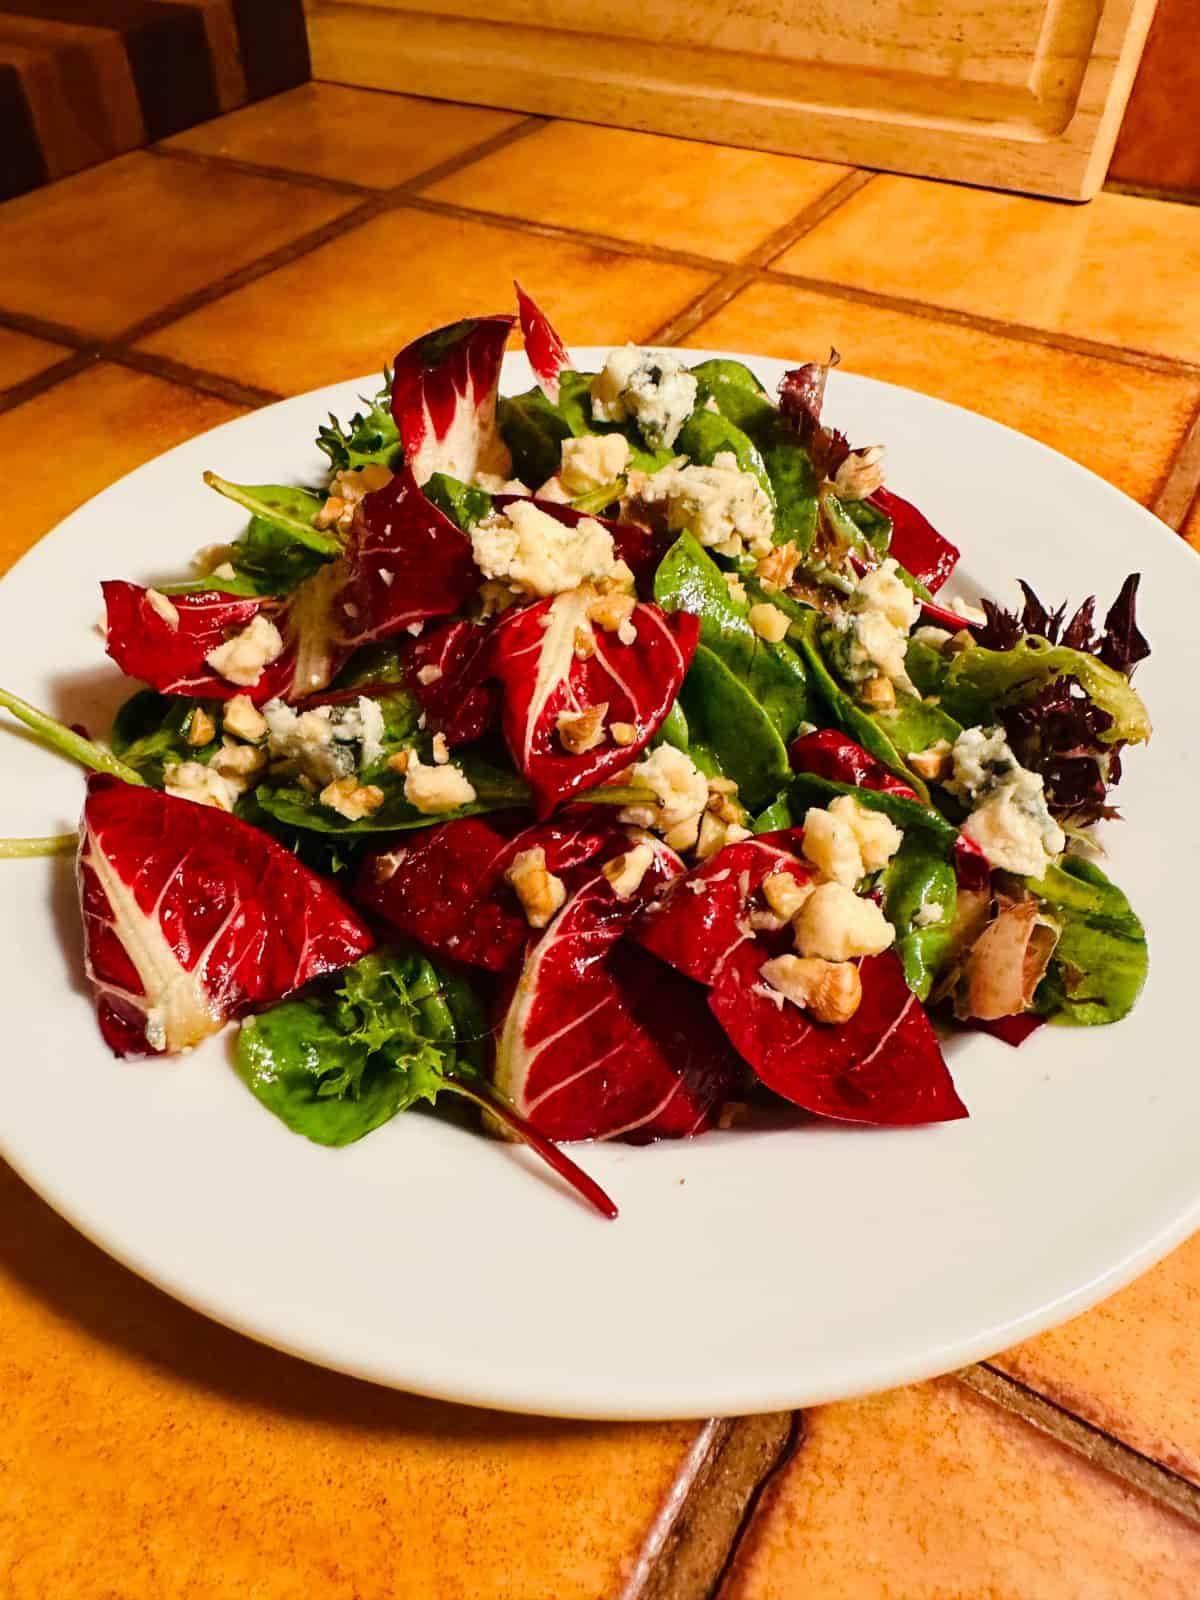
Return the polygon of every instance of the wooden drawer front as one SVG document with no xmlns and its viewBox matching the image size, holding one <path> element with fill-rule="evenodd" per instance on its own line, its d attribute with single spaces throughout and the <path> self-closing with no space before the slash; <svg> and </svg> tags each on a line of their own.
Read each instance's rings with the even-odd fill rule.
<svg viewBox="0 0 1200 1600">
<path fill-rule="evenodd" d="M 419 10 L 396 0 L 308 0 L 315 77 L 450 98 L 1073 198 L 1093 193 L 1103 176 L 1156 0 L 891 0 L 807 0 L 803 6 L 776 0 L 489 0 L 423 0 Z"/>
</svg>

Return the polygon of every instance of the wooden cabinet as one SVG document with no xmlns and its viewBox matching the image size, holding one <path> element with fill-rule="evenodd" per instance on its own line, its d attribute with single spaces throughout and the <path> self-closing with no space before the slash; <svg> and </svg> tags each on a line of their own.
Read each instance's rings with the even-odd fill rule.
<svg viewBox="0 0 1200 1600">
<path fill-rule="evenodd" d="M 549 114 L 1071 198 L 1089 197 L 1103 179 L 1156 0 L 788 0 L 309 0 L 308 16 L 315 77 Z"/>
</svg>

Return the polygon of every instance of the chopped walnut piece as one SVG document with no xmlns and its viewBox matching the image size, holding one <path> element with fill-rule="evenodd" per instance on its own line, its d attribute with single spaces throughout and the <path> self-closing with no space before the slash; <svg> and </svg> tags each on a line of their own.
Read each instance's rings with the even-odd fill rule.
<svg viewBox="0 0 1200 1600">
<path fill-rule="evenodd" d="M 630 898 L 638 889 L 654 858 L 653 846 L 643 842 L 621 855 L 605 863 L 601 870 L 611 886 L 616 897 L 622 900 Z"/>
<path fill-rule="evenodd" d="M 407 748 L 394 753 L 388 758 L 387 765 L 390 770 L 402 774 L 407 772 L 413 752 Z"/>
<path fill-rule="evenodd" d="M 864 703 L 876 709 L 893 709 L 896 703 L 895 687 L 889 677 L 877 675 L 867 679 L 862 685 L 860 692 Z"/>
<path fill-rule="evenodd" d="M 173 631 L 178 631 L 180 620 L 178 609 L 168 597 L 160 591 L 154 588 L 148 588 L 145 592 L 146 598 L 152 609 L 168 626 Z"/>
<path fill-rule="evenodd" d="M 581 754 L 597 747 L 605 742 L 604 720 L 610 705 L 605 702 L 578 712 L 563 712 L 556 718 L 556 727 L 559 739 L 564 748 L 571 754 Z"/>
<path fill-rule="evenodd" d="M 761 887 L 764 898 L 771 910 L 786 921 L 790 921 L 813 891 L 812 883 L 800 883 L 792 874 L 780 871 L 770 874 L 763 879 Z"/>
<path fill-rule="evenodd" d="M 338 472 L 330 483 L 330 495 L 313 519 L 314 527 L 324 530 L 335 526 L 342 532 L 348 531 L 357 507 L 365 495 L 387 485 L 394 476 L 387 467 L 379 463 L 371 463 L 359 469 L 349 469 Z"/>
<path fill-rule="evenodd" d="M 518 853 L 505 873 L 505 878 L 517 895 L 529 925 L 536 929 L 544 928 L 565 902 L 567 891 L 562 880 L 546 869 L 544 849 L 539 846 Z"/>
<path fill-rule="evenodd" d="M 801 559 L 801 553 L 795 542 L 790 540 L 773 548 L 770 553 L 760 559 L 755 567 L 755 574 L 764 587 L 787 589 L 792 583 L 796 569 Z"/>
<path fill-rule="evenodd" d="M 373 814 L 382 804 L 385 797 L 382 789 L 375 785 L 360 785 L 354 775 L 334 780 L 321 790 L 319 800 L 321 804 L 335 811 L 348 821 L 359 821 Z"/>
<path fill-rule="evenodd" d="M 936 781 L 941 779 L 949 773 L 952 765 L 952 747 L 948 740 L 941 739 L 921 751 L 910 753 L 906 758 L 907 764 L 924 779 Z"/>
<path fill-rule="evenodd" d="M 629 622 L 637 603 L 635 595 L 624 590 L 613 588 L 598 593 L 596 598 L 588 605 L 588 619 L 607 632 L 618 632 L 623 624 Z"/>
<path fill-rule="evenodd" d="M 697 813 L 684 819 L 670 828 L 663 836 L 669 847 L 679 853 L 683 853 L 691 849 L 697 842 L 702 823 L 703 813 Z"/>
<path fill-rule="evenodd" d="M 449 747 L 444 733 L 436 732 L 431 740 L 433 761 L 437 765 L 446 765 L 450 759 Z"/>
<path fill-rule="evenodd" d="M 195 707 L 187 724 L 187 743 L 193 747 L 202 746 L 212 741 L 216 735 L 216 727 L 213 717 L 201 707 Z"/>
<path fill-rule="evenodd" d="M 595 655 L 596 651 L 594 636 L 590 628 L 581 628 L 575 629 L 574 648 L 575 657 L 580 660 L 589 659 Z"/>
<path fill-rule="evenodd" d="M 697 862 L 703 862 L 719 852 L 727 842 L 727 825 L 709 812 L 705 812 L 701 820 L 695 852 Z"/>
<path fill-rule="evenodd" d="M 440 681 L 443 675 L 442 668 L 434 664 L 426 664 L 419 668 L 417 674 L 418 682 L 425 687 Z"/>
<path fill-rule="evenodd" d="M 731 572 L 724 572 L 722 576 L 729 592 L 731 599 L 738 605 L 745 605 L 748 598 L 744 584 L 736 574 Z"/>
<path fill-rule="evenodd" d="M 833 480 L 833 487 L 839 498 L 845 501 L 859 501 L 867 499 L 883 485 L 885 474 L 885 447 L 880 444 L 850 451 L 839 467 Z"/>
<path fill-rule="evenodd" d="M 858 968 L 850 961 L 832 962 L 818 958 L 807 958 L 786 954 L 765 962 L 759 972 L 770 987 L 798 1006 L 808 1010 L 816 1021 L 828 1024 L 845 1023 L 857 1012 L 862 998 L 862 988 Z"/>
<path fill-rule="evenodd" d="M 781 609 L 770 603 L 761 603 L 750 607 L 748 618 L 751 629 L 757 636 L 770 643 L 779 643 L 786 637 L 789 627 L 789 619 Z"/>
<path fill-rule="evenodd" d="M 621 747 L 627 747 L 636 741 L 638 734 L 636 726 L 625 722 L 615 722 L 609 725 L 609 733 L 614 743 Z"/>
<path fill-rule="evenodd" d="M 257 742 L 268 734 L 268 722 L 247 695 L 239 695 L 231 698 L 225 706 L 223 714 L 223 726 L 225 731 L 249 742 Z"/>
</svg>

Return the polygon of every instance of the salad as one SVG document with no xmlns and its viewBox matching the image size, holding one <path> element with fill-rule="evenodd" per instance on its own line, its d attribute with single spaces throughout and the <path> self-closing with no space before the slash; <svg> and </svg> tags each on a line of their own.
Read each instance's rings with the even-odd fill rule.
<svg viewBox="0 0 1200 1600">
<path fill-rule="evenodd" d="M 425 335 L 403 350 L 362 413 L 319 429 L 330 471 L 313 486 L 208 484 L 249 513 L 240 538 L 199 552 L 192 575 L 154 589 L 116 577 L 104 585 L 106 647 L 131 691 L 102 741 L 0 690 L 0 705 L 89 772 L 78 836 L 0 842 L 0 854 L 75 853 L 88 968 L 101 1035 L 118 1057 L 175 1056 L 237 1020 L 233 1059 L 249 1091 L 289 1128 L 323 1145 L 345 1145 L 416 1105 L 468 1105 L 489 1130 L 525 1140 L 606 1215 L 617 1208 L 559 1146 L 583 1140 L 689 1137 L 735 1124 L 757 1099 L 856 1123 L 911 1126 L 967 1116 L 940 1047 L 947 1028 L 983 1028 L 1015 1046 L 1037 1026 L 1111 1024 L 1134 1006 L 1148 967 L 1142 924 L 1097 862 L 1092 827 L 1110 817 L 1125 749 L 1150 737 L 1150 719 L 1130 677 L 1149 649 L 1136 624 L 1136 573 L 1097 621 L 1094 600 L 1050 611 L 1023 581 L 1019 606 L 938 599 L 960 552 L 886 484 L 883 446 L 853 446 L 821 416 L 829 362 L 789 370 L 773 398 L 741 362 L 625 347 L 583 373 L 536 304 L 518 288 L 519 321 L 536 386 L 501 398 L 502 357 L 517 317 L 475 317 Z"/>
</svg>

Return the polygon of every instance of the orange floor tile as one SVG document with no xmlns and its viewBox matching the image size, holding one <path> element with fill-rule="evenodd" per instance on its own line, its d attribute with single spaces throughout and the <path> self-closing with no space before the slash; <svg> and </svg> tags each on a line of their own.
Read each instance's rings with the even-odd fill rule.
<svg viewBox="0 0 1200 1600">
<path fill-rule="evenodd" d="M 116 1265 L 49 1211 L 8 1169 L 0 1165 L 0 1568 L 0 1593 L 8 1600 L 178 1600 L 472 1600 L 592 1600 L 617 1590 L 695 1431 L 690 1424 L 598 1427 L 484 1413 L 410 1397 L 324 1372 L 251 1343 L 183 1308 Z"/>
<path fill-rule="evenodd" d="M 620 129 L 553 123 L 513 146 L 468 166 L 429 188 L 430 196 L 497 213 L 733 262 L 747 255 L 770 234 L 835 185 L 851 169 L 790 157 L 722 147 Z M 631 174 L 644 173 L 646 180 L 631 187 Z"/>
<path fill-rule="evenodd" d="M 799 361 L 824 358 L 832 344 L 841 353 L 843 368 L 923 391 L 990 416 L 1061 451 L 1145 502 L 1152 499 L 1192 418 L 1200 393 L 1200 379 L 1157 373 L 848 300 L 770 283 L 749 288 L 688 335 L 685 343 L 701 347 L 765 353 Z M 1114 428 L 1113 417 L 1123 417 L 1122 427 Z"/>
<path fill-rule="evenodd" d="M 1200 358 L 1200 208 L 1105 193 L 1085 206 L 1067 206 L 995 192 L 884 175 L 779 259 L 778 268 L 991 317 L 1194 361 Z"/>
<path fill-rule="evenodd" d="M 550 314 L 565 339 L 612 343 L 643 338 L 706 287 L 711 276 L 688 267 L 655 263 L 553 238 L 403 208 L 392 211 L 167 327 L 143 342 L 146 349 L 286 393 L 381 369 L 402 345 L 422 332 L 465 315 L 514 309 L 512 281 L 517 277 Z"/>
<path fill-rule="evenodd" d="M 29 440 L 59 434 L 68 416 L 72 447 L 57 458 L 53 472 L 40 477 L 36 493 L 24 497 L 20 516 L 0 523 L 0 572 L 12 564 L 33 542 L 91 496 L 122 475 L 187 438 L 240 414 L 240 407 L 128 368 L 100 363 L 9 411 L 0 411 L 0 459 L 17 460 L 27 453 Z"/>
<path fill-rule="evenodd" d="M 0 309 L 33 315 L 96 337 L 113 337 L 145 317 L 335 218 L 355 202 L 337 195 L 136 152 L 9 202 L 0 209 Z"/>
<path fill-rule="evenodd" d="M 313 82 L 196 127 L 167 141 L 165 146 L 383 189 L 406 181 L 523 121 L 521 115 Z"/>
<path fill-rule="evenodd" d="M 765 1496 L 720 1600 L 962 1600 L 1189 1600 L 1200 1591 L 1200 1532 L 948 1378 L 861 1401 L 818 1409 L 806 1417 L 806 1437 L 792 1463 Z"/>
</svg>

